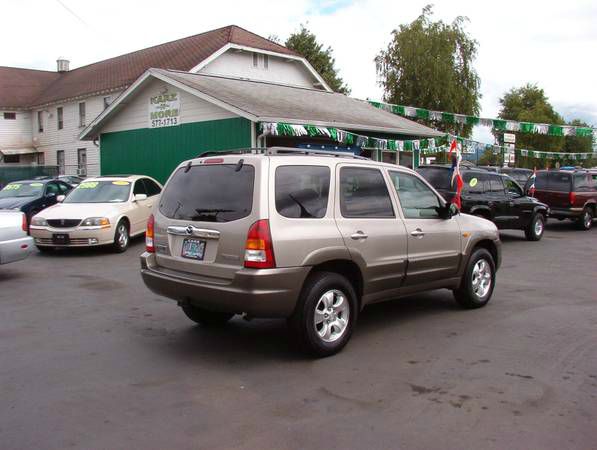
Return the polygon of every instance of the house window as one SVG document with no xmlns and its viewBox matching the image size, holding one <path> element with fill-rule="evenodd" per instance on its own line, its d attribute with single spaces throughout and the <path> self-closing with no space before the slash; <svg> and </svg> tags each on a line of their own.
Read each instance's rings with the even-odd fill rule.
<svg viewBox="0 0 597 450">
<path fill-rule="evenodd" d="M 111 102 L 111 97 L 109 96 L 105 97 L 104 96 L 103 101 L 104 109 L 108 108 Z"/>
<path fill-rule="evenodd" d="M 3 115 L 4 119 L 7 120 L 16 120 L 16 113 L 14 112 L 4 112 Z"/>
<path fill-rule="evenodd" d="M 79 102 L 79 126 L 83 128 L 86 124 L 86 106 L 85 102 L 81 102 L 80 104 Z"/>
<path fill-rule="evenodd" d="M 87 176 L 87 160 L 86 149 L 84 148 L 78 148 L 77 151 L 78 166 L 77 175 L 79 175 L 85 177 Z"/>
<path fill-rule="evenodd" d="M 257 53 L 253 53 L 253 67 L 258 67 L 258 65 L 259 55 Z"/>
<path fill-rule="evenodd" d="M 37 154 L 37 164 L 40 165 L 45 165 L 45 153 L 42 152 Z"/>
<path fill-rule="evenodd" d="M 57 110 L 57 127 L 59 130 L 63 129 L 63 107 L 58 107 Z"/>
<path fill-rule="evenodd" d="M 267 71 L 269 64 L 269 55 L 265 55 L 264 53 L 263 58 L 263 66 Z"/>
<path fill-rule="evenodd" d="M 65 154 L 64 150 L 61 150 L 57 151 L 57 162 L 59 175 L 64 175 L 65 173 Z"/>
<path fill-rule="evenodd" d="M 43 111 L 38 111 L 37 114 L 38 128 L 38 132 L 40 133 L 44 131 L 43 122 Z"/>
<path fill-rule="evenodd" d="M 20 161 L 20 155 L 4 155 L 3 159 L 5 163 L 19 163 Z"/>
</svg>

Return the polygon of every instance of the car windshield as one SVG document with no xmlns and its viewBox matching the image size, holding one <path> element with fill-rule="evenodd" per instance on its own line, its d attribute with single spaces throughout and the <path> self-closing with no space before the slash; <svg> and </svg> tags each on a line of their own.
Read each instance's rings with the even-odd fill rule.
<svg viewBox="0 0 597 450">
<path fill-rule="evenodd" d="M 64 203 L 120 203 L 128 201 L 131 185 L 130 181 L 118 180 L 97 180 L 93 181 L 87 181 L 80 184 L 65 198 Z"/>
<path fill-rule="evenodd" d="M 33 182 L 29 183 L 10 183 L 3 188 L 0 192 L 0 198 L 28 197 L 39 197 L 42 195 L 44 184 L 39 182 Z"/>
<path fill-rule="evenodd" d="M 448 191 L 452 188 L 450 186 L 451 178 L 451 171 L 447 169 L 441 168 L 424 167 L 420 167 L 417 171 L 420 175 L 424 177 L 435 189 L 439 189 Z"/>
</svg>

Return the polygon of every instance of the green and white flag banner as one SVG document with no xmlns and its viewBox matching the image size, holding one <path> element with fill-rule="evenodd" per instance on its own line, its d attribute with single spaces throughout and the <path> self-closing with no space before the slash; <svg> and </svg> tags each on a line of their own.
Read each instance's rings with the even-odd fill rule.
<svg viewBox="0 0 597 450">
<path fill-rule="evenodd" d="M 523 122 L 493 118 L 483 118 L 475 116 L 451 113 L 440 111 L 434 111 L 423 108 L 412 107 L 368 100 L 371 105 L 377 108 L 385 110 L 404 117 L 416 119 L 421 119 L 454 124 L 487 126 L 500 131 L 505 131 L 547 135 L 552 136 L 568 136 L 589 137 L 597 135 L 595 128 L 589 127 L 583 127 L 555 124 L 548 124 L 528 122 Z"/>
<path fill-rule="evenodd" d="M 479 149 L 484 150 L 491 149 L 497 154 L 508 149 L 500 145 L 485 144 L 465 138 L 448 134 L 444 136 L 435 138 L 412 140 L 399 140 L 378 138 L 354 133 L 333 127 L 327 127 L 305 124 L 292 124 L 281 122 L 261 122 L 261 130 L 264 135 L 277 136 L 293 136 L 326 137 L 343 144 L 376 149 L 384 151 L 410 152 L 418 151 L 422 154 L 434 154 L 447 151 L 452 140 L 456 138 L 464 154 L 475 154 Z M 549 152 L 523 149 L 517 149 L 516 152 L 521 156 L 545 159 L 558 159 L 585 160 L 597 155 L 597 151 L 585 153 Z"/>
<path fill-rule="evenodd" d="M 424 153 L 436 153 L 443 150 L 443 146 L 447 145 L 448 141 L 448 135 L 435 138 L 412 140 L 400 140 L 379 138 L 358 134 L 332 127 L 325 127 L 307 124 L 303 125 L 280 122 L 262 122 L 261 125 L 263 134 L 274 136 L 294 136 L 327 137 L 339 143 L 361 147 L 372 148 L 384 151 L 397 151 L 397 152 L 418 150 Z"/>
</svg>

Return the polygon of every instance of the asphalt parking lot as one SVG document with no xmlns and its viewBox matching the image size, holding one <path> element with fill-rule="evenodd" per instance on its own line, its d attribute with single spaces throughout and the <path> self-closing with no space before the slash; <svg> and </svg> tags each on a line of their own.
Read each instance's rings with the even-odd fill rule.
<svg viewBox="0 0 597 450">
<path fill-rule="evenodd" d="M 188 320 L 173 302 L 150 294 L 141 281 L 137 256 L 143 251 L 143 240 L 136 240 L 125 255 L 96 251 L 60 252 L 54 255 L 34 254 L 29 260 L 0 267 L 0 449 L 128 449 L 245 448 L 268 449 L 342 448 L 371 449 L 597 449 L 597 230 L 578 232 L 567 223 L 550 222 L 541 243 L 525 242 L 522 232 L 502 232 L 504 258 L 493 299 L 484 310 L 464 311 L 457 308 L 448 291 L 439 291 L 366 308 L 348 347 L 341 354 L 322 360 L 308 360 L 289 349 L 284 322 L 271 320 L 245 321 L 237 317 L 222 330 L 202 329 Z"/>
</svg>

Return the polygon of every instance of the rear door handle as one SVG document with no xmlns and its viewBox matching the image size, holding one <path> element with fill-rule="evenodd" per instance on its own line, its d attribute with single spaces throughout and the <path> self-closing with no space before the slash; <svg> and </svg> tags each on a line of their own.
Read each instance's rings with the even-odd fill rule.
<svg viewBox="0 0 597 450">
<path fill-rule="evenodd" d="M 368 238 L 368 235 L 361 231 L 357 231 L 357 232 L 351 235 L 351 239 L 355 240 L 364 239 Z"/>
<path fill-rule="evenodd" d="M 418 238 L 422 238 L 425 234 L 421 229 L 418 228 L 414 230 L 410 233 L 411 235 L 412 236 Z"/>
</svg>

